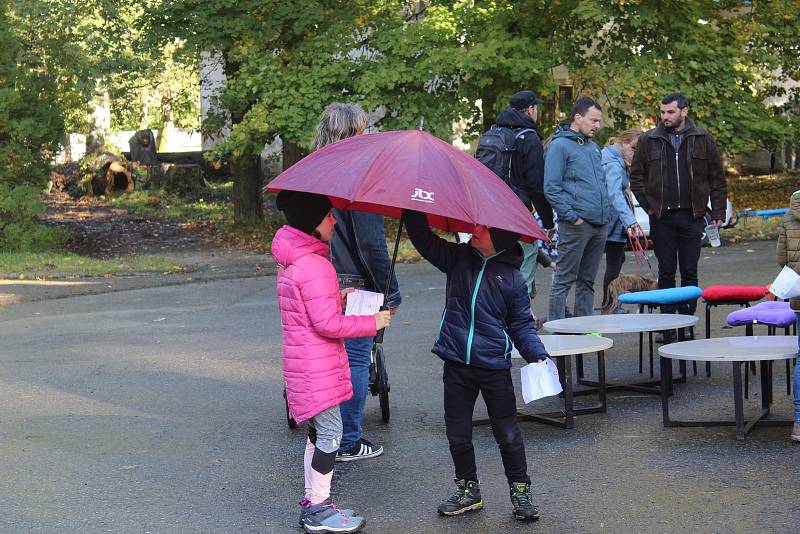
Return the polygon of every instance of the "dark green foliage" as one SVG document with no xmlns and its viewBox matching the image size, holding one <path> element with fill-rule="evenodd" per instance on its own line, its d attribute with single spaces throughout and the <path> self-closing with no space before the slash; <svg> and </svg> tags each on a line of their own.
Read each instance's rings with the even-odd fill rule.
<svg viewBox="0 0 800 534">
<path fill-rule="evenodd" d="M 227 62 L 228 83 L 222 101 L 235 123 L 230 141 L 219 147 L 217 156 L 255 154 L 277 134 L 294 145 L 308 147 L 320 111 L 331 101 L 357 101 L 367 110 L 386 110 L 377 125 L 383 129 L 415 128 L 424 114 L 426 129 L 449 140 L 453 121 L 466 118 L 465 138 L 473 138 L 491 122 L 513 92 L 529 86 L 551 100 L 555 95 L 554 67 L 567 66 L 577 94 L 588 94 L 612 104 L 605 109 L 616 121 L 615 129 L 634 125 L 645 126 L 656 117 L 661 96 L 678 89 L 690 96 L 693 117 L 716 135 L 723 150 L 731 155 L 759 146 L 774 147 L 797 136 L 797 125 L 777 109 L 764 105 L 764 98 L 787 93 L 782 83 L 797 76 L 800 0 L 757 1 L 748 6 L 739 1 L 696 2 L 649 0 L 560 0 L 400 2 L 386 0 L 324 1 L 245 0 L 234 2 L 206 2 L 199 0 L 177 0 L 163 3 L 150 13 L 152 28 L 166 40 L 178 35 L 198 51 L 221 51 Z M 553 125 L 542 124 L 546 134 Z"/>
<path fill-rule="evenodd" d="M 39 189 L 23 186 L 11 186 L 0 182 L 0 251 L 44 251 L 59 248 L 64 244 L 67 236 L 63 230 L 46 226 L 36 222 L 36 218 L 44 209 Z"/>
<path fill-rule="evenodd" d="M 798 88 L 787 91 L 784 82 L 791 77 L 797 79 L 800 50 L 796 45 L 800 23 L 800 0 L 759 1 L 745 6 L 742 1 L 690 2 L 679 0 L 634 0 L 626 2 L 588 0 L 580 3 L 570 19 L 568 49 L 565 58 L 581 90 L 598 96 L 606 95 L 612 104 L 610 111 L 619 127 L 652 123 L 657 119 L 660 100 L 667 92 L 682 91 L 690 100 L 690 114 L 699 125 L 707 128 L 715 135 L 722 150 L 731 155 L 761 147 L 773 149 L 798 136 L 797 124 L 782 112 L 786 108 L 764 105 L 769 96 L 789 96 L 797 107 Z"/>
<path fill-rule="evenodd" d="M 63 116 L 58 108 L 51 104 L 56 91 L 56 81 L 41 60 L 25 44 L 23 40 L 14 30 L 14 13 L 8 0 L 0 0 L 0 184 L 41 185 L 45 184 L 50 158 L 64 134 Z"/>
</svg>

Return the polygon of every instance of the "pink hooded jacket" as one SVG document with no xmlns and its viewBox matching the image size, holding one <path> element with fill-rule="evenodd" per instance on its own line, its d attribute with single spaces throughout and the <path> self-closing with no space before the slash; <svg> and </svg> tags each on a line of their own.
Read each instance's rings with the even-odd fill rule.
<svg viewBox="0 0 800 534">
<path fill-rule="evenodd" d="M 335 269 L 327 258 L 329 248 L 327 243 L 292 227 L 285 225 L 276 232 L 272 245 L 272 253 L 279 266 L 277 284 L 278 300 L 282 323 L 283 372 L 290 415 L 298 422 L 306 420 L 326 409 L 335 406 L 352 397 L 350 372 L 343 338 L 374 336 L 376 332 L 375 319 L 371 316 L 344 316 Z"/>
</svg>

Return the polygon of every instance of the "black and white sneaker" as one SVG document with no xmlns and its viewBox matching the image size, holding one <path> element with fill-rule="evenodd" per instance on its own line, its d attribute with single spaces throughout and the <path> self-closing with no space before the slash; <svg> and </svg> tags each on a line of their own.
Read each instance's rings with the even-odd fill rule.
<svg viewBox="0 0 800 534">
<path fill-rule="evenodd" d="M 338 452 L 336 456 L 336 461 L 341 462 L 346 462 L 372 458 L 379 456 L 383 453 L 383 446 L 376 446 L 367 440 L 362 438 L 350 450 L 343 452 Z"/>
</svg>

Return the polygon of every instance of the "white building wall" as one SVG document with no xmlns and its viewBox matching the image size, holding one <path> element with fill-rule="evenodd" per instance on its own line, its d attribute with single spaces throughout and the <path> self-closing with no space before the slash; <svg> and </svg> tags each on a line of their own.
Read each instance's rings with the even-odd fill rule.
<svg viewBox="0 0 800 534">
<path fill-rule="evenodd" d="M 201 131 L 203 122 L 210 113 L 218 113 L 221 109 L 219 99 L 226 82 L 226 78 L 224 70 L 224 58 L 220 52 L 201 52 L 200 75 L 201 117 Z M 215 135 L 202 133 L 202 151 L 211 150 L 217 143 L 227 138 L 231 133 L 230 120 L 227 125 Z"/>
</svg>

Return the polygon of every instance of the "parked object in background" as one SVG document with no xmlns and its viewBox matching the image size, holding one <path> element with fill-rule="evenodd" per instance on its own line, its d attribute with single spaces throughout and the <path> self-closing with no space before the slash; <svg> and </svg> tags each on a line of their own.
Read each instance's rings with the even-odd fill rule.
<svg viewBox="0 0 800 534">
<path fill-rule="evenodd" d="M 733 228 L 738 223 L 739 217 L 744 216 L 758 215 L 764 217 L 758 212 L 752 212 L 746 215 L 744 210 L 737 213 L 734 212 L 734 205 L 730 200 L 726 200 L 726 212 L 724 221 L 720 228 Z M 642 208 L 634 194 L 634 212 L 637 222 L 647 236 L 650 237 L 650 223 L 649 216 Z M 777 216 L 783 214 L 787 210 L 763 210 L 765 211 L 776 212 L 780 211 L 780 214 L 773 214 L 768 216 Z M 708 202 L 706 213 L 707 217 L 710 213 L 710 201 Z"/>
<path fill-rule="evenodd" d="M 738 212 L 736 217 L 759 217 L 763 219 L 767 219 L 775 217 L 782 217 L 789 211 L 788 208 L 773 209 L 757 210 L 752 210 L 751 208 L 747 208 Z"/>
</svg>

